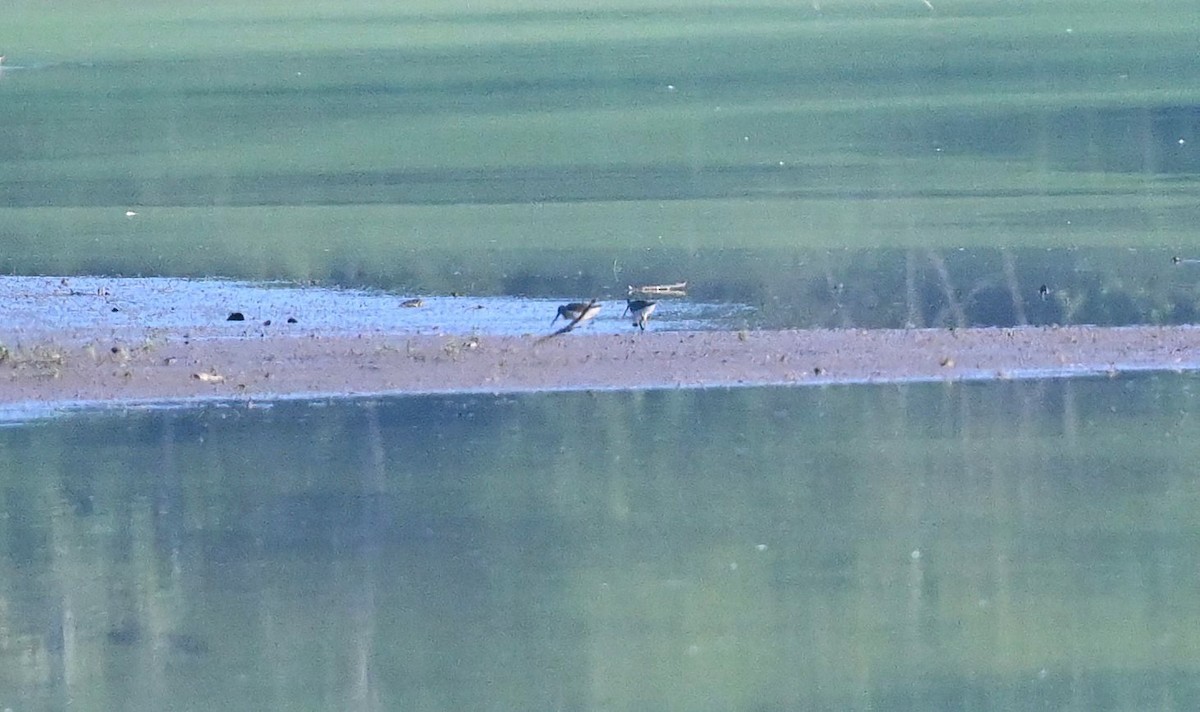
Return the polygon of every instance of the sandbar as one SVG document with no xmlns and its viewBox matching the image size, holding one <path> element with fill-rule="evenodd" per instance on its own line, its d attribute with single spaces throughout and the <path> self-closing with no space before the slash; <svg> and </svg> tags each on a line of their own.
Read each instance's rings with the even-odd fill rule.
<svg viewBox="0 0 1200 712">
<path fill-rule="evenodd" d="M 1074 326 L 1005 328 L 739 331 L 632 331 L 627 334 L 572 332 L 550 338 L 540 335 L 329 334 L 318 331 L 272 335 L 200 338 L 162 330 L 145 333 L 63 332 L 7 343 L 0 355 L 0 404 L 106 404 L 207 399 L 255 400 L 308 397 L 475 392 L 493 393 L 599 389 L 645 389 L 978 380 L 1116 374 L 1133 371 L 1190 371 L 1200 367 L 1200 328 L 1144 326 L 1110 328 Z"/>
</svg>

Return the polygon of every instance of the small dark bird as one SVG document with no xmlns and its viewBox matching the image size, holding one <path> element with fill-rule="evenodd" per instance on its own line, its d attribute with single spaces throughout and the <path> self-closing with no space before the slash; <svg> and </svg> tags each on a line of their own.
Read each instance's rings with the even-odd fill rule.
<svg viewBox="0 0 1200 712">
<path fill-rule="evenodd" d="M 586 303 L 579 302 L 566 304 L 558 307 L 557 313 L 555 317 L 552 321 L 552 326 L 560 317 L 570 321 L 563 331 L 568 331 L 581 324 L 593 318 L 600 309 L 601 305 L 594 298 L 592 300 Z"/>
<path fill-rule="evenodd" d="M 1047 285 L 1043 284 L 1039 289 L 1039 294 L 1042 300 L 1046 300 L 1049 294 L 1049 290 Z"/>
<path fill-rule="evenodd" d="M 627 300 L 627 306 L 625 311 L 622 315 L 629 312 L 634 318 L 633 326 L 637 326 L 644 331 L 649 318 L 656 307 L 657 302 L 644 300 Z"/>
</svg>

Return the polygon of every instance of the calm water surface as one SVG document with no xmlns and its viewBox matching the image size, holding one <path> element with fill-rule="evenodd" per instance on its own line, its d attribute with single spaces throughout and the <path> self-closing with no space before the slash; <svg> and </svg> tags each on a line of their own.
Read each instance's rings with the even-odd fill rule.
<svg viewBox="0 0 1200 712">
<path fill-rule="evenodd" d="M 0 707 L 15 709 L 390 709 L 957 710 L 962 709 L 1183 710 L 1200 704 L 1200 526 L 1196 443 L 1200 434 L 1200 381 L 1190 375 L 1019 383 L 392 399 L 80 414 L 0 430 Z"/>
<path fill-rule="evenodd" d="M 789 4 L 752 0 L 731 3 L 495 0 L 482 4 L 350 0 L 335 7 L 304 2 L 215 0 L 182 8 L 148 0 L 65 0 L 56 15 L 24 2 L 6 10 L 0 76 L 0 270 L 11 274 L 189 276 L 297 280 L 424 294 L 554 297 L 619 296 L 627 284 L 689 281 L 697 296 L 764 305 L 761 325 L 935 325 L 939 323 L 1156 322 L 1192 319 L 1198 280 L 1166 277 L 1171 255 L 1194 259 L 1200 140 L 1196 124 L 1200 62 L 1190 28 L 1200 25 L 1200 6 L 1189 0 L 1137 4 L 1115 0 L 962 1 L 850 0 Z M 1155 255 L 1129 260 L 1125 248 Z"/>
</svg>

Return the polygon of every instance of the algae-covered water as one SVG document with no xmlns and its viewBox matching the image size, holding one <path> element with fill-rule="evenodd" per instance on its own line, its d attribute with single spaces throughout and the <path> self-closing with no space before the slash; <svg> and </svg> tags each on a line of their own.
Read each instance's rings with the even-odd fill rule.
<svg viewBox="0 0 1200 712">
<path fill-rule="evenodd" d="M 1169 277 L 1170 256 L 1193 257 L 1197 158 L 1194 32 L 1200 7 L 1181 0 L 1148 4 L 1108 1 L 887 1 L 675 3 L 591 2 L 385 3 L 358 0 L 329 7 L 311 3 L 69 3 L 50 10 L 22 1 L 5 8 L 0 79 L 0 270 L 18 274 L 110 274 L 300 280 L 418 293 L 587 298 L 638 284 L 689 281 L 698 296 L 762 304 L 768 325 L 934 325 L 982 291 L 998 292 L 1015 323 L 1044 283 L 1059 299 L 1042 321 L 1186 321 L 1196 300 L 1192 270 Z"/>
</svg>

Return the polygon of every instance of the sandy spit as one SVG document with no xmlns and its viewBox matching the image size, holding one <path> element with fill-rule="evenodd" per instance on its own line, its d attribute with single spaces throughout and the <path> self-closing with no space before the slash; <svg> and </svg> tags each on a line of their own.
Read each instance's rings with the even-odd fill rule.
<svg viewBox="0 0 1200 712">
<path fill-rule="evenodd" d="M 1183 371 L 1200 368 L 1200 327 L 1062 328 L 1025 327 L 1002 329 L 916 330 L 832 330 L 748 332 L 649 332 L 624 335 L 571 333 L 548 339 L 536 336 L 308 335 L 194 339 L 157 332 L 150 337 L 67 335 L 7 346 L 0 354 L 0 404 L 95 402 L 108 403 L 206 398 L 263 399 L 277 397 L 589 389 L 624 389 L 997 379 L 1115 373 L 1137 370 Z"/>
</svg>

